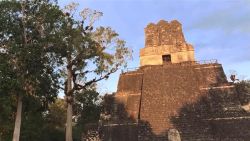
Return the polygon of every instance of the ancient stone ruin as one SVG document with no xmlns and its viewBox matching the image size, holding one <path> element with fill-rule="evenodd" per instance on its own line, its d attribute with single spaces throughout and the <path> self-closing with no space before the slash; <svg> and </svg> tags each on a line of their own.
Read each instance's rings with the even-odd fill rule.
<svg viewBox="0 0 250 141">
<path fill-rule="evenodd" d="M 190 61 L 194 61 L 194 50 L 192 46 L 185 41 L 181 25 L 178 21 L 174 20 L 169 23 L 167 21 L 161 20 L 156 24 L 150 23 L 145 29 L 145 48 L 140 49 L 140 66 L 151 65 L 161 65 L 168 62 L 175 63 L 185 62 Z"/>
<path fill-rule="evenodd" d="M 195 61 L 194 56 L 194 50 L 192 46 L 186 42 L 182 30 L 181 24 L 177 21 L 168 22 L 162 20 L 156 24 L 149 24 L 145 29 L 145 48 L 140 49 L 140 67 L 133 71 L 124 72 L 120 75 L 117 93 L 111 96 L 106 96 L 106 101 L 111 104 L 106 105 L 106 110 L 104 115 L 102 115 L 103 119 L 99 127 L 104 141 L 169 141 L 167 140 L 184 141 L 246 141 L 250 140 L 250 114 L 242 109 L 237 92 L 233 83 L 228 82 L 222 67 L 216 60 L 202 61 Z"/>
</svg>

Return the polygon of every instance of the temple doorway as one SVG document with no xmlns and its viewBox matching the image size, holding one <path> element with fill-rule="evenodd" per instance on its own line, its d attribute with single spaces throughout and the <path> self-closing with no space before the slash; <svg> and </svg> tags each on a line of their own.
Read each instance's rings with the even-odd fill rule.
<svg viewBox="0 0 250 141">
<path fill-rule="evenodd" d="M 163 63 L 171 63 L 171 55 L 162 55 L 162 59 Z"/>
</svg>

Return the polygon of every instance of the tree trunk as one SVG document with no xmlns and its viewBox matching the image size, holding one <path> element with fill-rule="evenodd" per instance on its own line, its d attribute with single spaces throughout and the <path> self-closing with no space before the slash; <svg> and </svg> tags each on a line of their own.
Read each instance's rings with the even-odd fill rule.
<svg viewBox="0 0 250 141">
<path fill-rule="evenodd" d="M 15 122 L 15 124 L 13 136 L 13 141 L 19 141 L 20 134 L 21 122 L 22 105 L 22 96 L 19 95 L 18 97 L 17 110 Z"/>
<path fill-rule="evenodd" d="M 67 110 L 67 116 L 66 131 L 66 141 L 72 141 L 72 104 L 70 103 L 68 103 Z"/>
<path fill-rule="evenodd" d="M 72 87 L 72 75 L 71 68 L 67 68 L 67 90 L 66 94 L 67 93 L 66 97 L 67 107 L 67 114 L 66 129 L 66 141 L 72 141 L 72 108 L 73 98 L 72 94 L 74 93 L 71 93 Z"/>
</svg>

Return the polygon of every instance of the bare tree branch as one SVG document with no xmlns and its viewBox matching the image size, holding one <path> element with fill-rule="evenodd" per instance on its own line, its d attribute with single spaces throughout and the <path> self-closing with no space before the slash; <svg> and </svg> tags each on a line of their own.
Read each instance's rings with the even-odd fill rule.
<svg viewBox="0 0 250 141">
<path fill-rule="evenodd" d="M 107 78 L 109 77 L 109 75 L 117 71 L 118 69 L 119 68 L 114 68 L 109 71 L 111 72 L 106 73 L 106 74 L 99 77 L 100 78 L 95 78 L 83 84 L 84 85 L 75 82 L 74 80 L 73 84 L 74 82 L 74 86 L 72 90 L 72 91 L 76 90 L 80 90 L 85 89 L 89 86 L 92 85 L 92 84 Z"/>
</svg>

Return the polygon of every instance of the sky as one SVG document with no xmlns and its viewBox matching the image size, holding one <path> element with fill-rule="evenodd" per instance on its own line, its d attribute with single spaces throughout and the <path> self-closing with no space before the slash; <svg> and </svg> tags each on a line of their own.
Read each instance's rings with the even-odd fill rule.
<svg viewBox="0 0 250 141">
<path fill-rule="evenodd" d="M 227 76 L 232 72 L 236 73 L 239 79 L 250 79 L 250 0 L 58 0 L 59 5 L 63 8 L 63 7 L 71 2 L 79 3 L 78 11 L 88 8 L 103 12 L 103 16 L 97 21 L 97 25 L 108 26 L 112 27 L 119 34 L 120 38 L 126 40 L 127 46 L 133 50 L 133 59 L 128 61 L 128 68 L 134 68 L 139 67 L 139 49 L 144 47 L 144 28 L 150 23 L 156 23 L 162 19 L 168 21 L 177 20 L 182 23 L 183 31 L 186 41 L 194 46 L 195 52 L 195 57 L 196 61 L 203 60 L 217 59 L 219 63 L 221 63 Z M 101 81 L 98 85 L 98 91 L 103 94 L 107 93 L 116 92 L 120 72 L 120 69 L 118 72 L 110 76 L 108 80 Z"/>
</svg>

